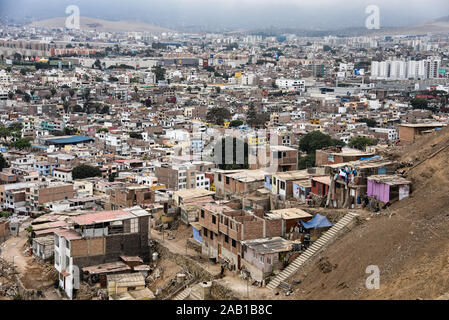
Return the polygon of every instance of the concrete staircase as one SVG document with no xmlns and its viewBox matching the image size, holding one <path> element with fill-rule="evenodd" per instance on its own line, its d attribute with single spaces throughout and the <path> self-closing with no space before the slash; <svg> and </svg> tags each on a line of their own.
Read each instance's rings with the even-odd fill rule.
<svg viewBox="0 0 449 320">
<path fill-rule="evenodd" d="M 284 281 L 288 278 L 295 274 L 306 262 L 315 255 L 321 250 L 332 242 L 340 233 L 345 227 L 349 226 L 358 215 L 354 213 L 348 213 L 342 218 L 332 227 L 327 231 L 305 251 L 297 258 L 293 262 L 289 264 L 287 268 L 280 273 L 272 280 L 271 280 L 267 286 L 268 289 L 272 290 L 278 287 L 280 283 Z"/>
<path fill-rule="evenodd" d="M 175 300 L 184 300 L 188 298 L 190 300 L 205 300 L 202 298 L 201 291 L 202 289 L 200 284 L 197 283 L 191 287 L 189 287 L 182 291 L 172 299 Z"/>
<path fill-rule="evenodd" d="M 189 297 L 189 296 L 191 292 L 191 288 L 186 288 L 186 289 L 182 291 L 177 295 L 175 297 L 173 300 L 184 300 Z"/>
</svg>

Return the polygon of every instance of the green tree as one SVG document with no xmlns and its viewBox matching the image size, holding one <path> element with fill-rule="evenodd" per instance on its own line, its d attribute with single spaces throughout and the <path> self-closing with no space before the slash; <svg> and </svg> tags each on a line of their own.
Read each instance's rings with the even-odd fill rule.
<svg viewBox="0 0 449 320">
<path fill-rule="evenodd" d="M 72 135 L 76 134 L 76 131 L 78 131 L 74 128 L 69 127 L 65 127 L 63 130 L 63 135 Z"/>
<path fill-rule="evenodd" d="M 16 148 L 17 149 L 22 150 L 27 149 L 31 147 L 31 144 L 29 140 L 24 138 L 22 138 L 12 143 L 12 147 Z"/>
<path fill-rule="evenodd" d="M 143 138 L 141 134 L 140 133 L 132 132 L 129 134 L 130 138 L 132 138 L 142 140 Z"/>
<path fill-rule="evenodd" d="M 307 134 L 300 140 L 299 147 L 300 150 L 309 154 L 313 153 L 317 150 L 328 147 L 335 146 L 341 146 L 345 144 L 341 141 L 336 139 L 332 139 L 329 135 L 324 134 L 319 131 L 312 131 Z"/>
<path fill-rule="evenodd" d="M 242 125 L 243 125 L 244 122 L 241 120 L 234 120 L 230 122 L 229 127 L 238 127 Z"/>
<path fill-rule="evenodd" d="M 366 137 L 355 137 L 357 138 L 352 138 L 349 143 L 349 147 L 364 151 L 365 150 L 367 146 L 372 146 L 377 144 L 377 142 L 376 141 Z"/>
<path fill-rule="evenodd" d="M 83 112 L 83 109 L 80 105 L 76 105 L 73 109 L 74 112 Z"/>
<path fill-rule="evenodd" d="M 15 53 L 13 57 L 14 61 L 19 61 L 19 63 L 22 59 L 22 55 L 19 53 Z"/>
<path fill-rule="evenodd" d="M 416 99 L 412 99 L 410 102 L 414 110 L 415 109 L 427 109 L 428 107 L 428 101 L 426 99 L 418 98 L 414 98 Z"/>
<path fill-rule="evenodd" d="M 377 125 L 377 124 L 376 120 L 372 119 L 364 118 L 360 119 L 358 119 L 357 122 L 364 122 L 366 123 L 368 127 L 376 127 Z"/>
<path fill-rule="evenodd" d="M 0 154 L 0 171 L 4 170 L 3 169 L 8 167 L 8 164 L 6 160 L 3 156 L 3 154 Z"/>
<path fill-rule="evenodd" d="M 218 125 L 223 125 L 225 121 L 231 118 L 231 114 L 229 110 L 225 108 L 219 107 L 214 107 L 207 112 L 206 117 L 206 121 L 211 122 Z"/>
<path fill-rule="evenodd" d="M 70 103 L 68 101 L 64 101 L 63 104 L 63 108 L 65 113 L 68 113 L 70 107 Z"/>
<path fill-rule="evenodd" d="M 298 161 L 298 168 L 301 170 L 311 167 L 314 167 L 315 165 L 315 161 L 316 157 L 314 153 L 313 154 L 309 154 L 299 158 Z"/>
<path fill-rule="evenodd" d="M 324 148 L 334 146 L 342 146 L 345 144 L 341 141 L 336 139 L 332 139 L 329 135 L 324 134 L 319 131 L 312 131 L 307 134 L 300 140 L 299 145 L 299 150 L 307 153 L 307 156 L 299 157 L 298 162 L 298 168 L 301 170 L 315 165 L 315 158 L 316 156 L 315 151 Z"/>
<path fill-rule="evenodd" d="M 156 81 L 161 81 L 165 80 L 165 74 L 166 70 L 160 66 L 154 66 L 152 69 L 152 70 L 155 74 L 156 78 Z"/>
<path fill-rule="evenodd" d="M 13 132 L 20 132 L 23 128 L 23 124 L 19 122 L 15 122 L 10 125 L 9 125 L 8 129 Z"/>
<path fill-rule="evenodd" d="M 3 126 L 1 126 L 0 129 L 0 137 L 4 140 L 6 140 L 10 135 L 10 131 L 7 127 Z"/>
<path fill-rule="evenodd" d="M 103 106 L 99 112 L 101 114 L 109 114 L 110 110 L 110 107 L 108 105 L 104 105 L 106 106 Z"/>
<path fill-rule="evenodd" d="M 83 164 L 75 167 L 72 171 L 72 175 L 73 179 L 83 179 L 93 177 L 99 177 L 103 176 L 101 170 L 97 167 Z"/>
<path fill-rule="evenodd" d="M 106 133 L 110 131 L 106 128 L 99 128 L 97 131 L 97 133 L 105 132 Z"/>
<path fill-rule="evenodd" d="M 0 213 L 0 218 L 7 218 L 11 216 L 11 213 L 10 212 L 2 211 Z"/>
<path fill-rule="evenodd" d="M 254 104 L 252 102 L 248 105 L 247 118 L 247 122 L 249 126 L 258 128 L 264 126 L 266 122 L 270 120 L 270 117 L 268 113 L 258 113 L 255 108 Z"/>
<path fill-rule="evenodd" d="M 98 59 L 97 58 L 93 65 L 94 68 L 97 68 L 101 70 L 102 69 L 102 65 L 100 60 Z"/>
</svg>

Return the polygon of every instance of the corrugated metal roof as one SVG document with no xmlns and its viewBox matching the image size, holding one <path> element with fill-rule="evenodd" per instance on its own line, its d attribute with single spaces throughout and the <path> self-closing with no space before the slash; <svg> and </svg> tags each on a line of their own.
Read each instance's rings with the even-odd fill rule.
<svg viewBox="0 0 449 320">
<path fill-rule="evenodd" d="M 110 282 L 115 282 L 116 287 L 130 287 L 145 286 L 145 279 L 143 275 L 139 272 L 135 273 L 117 274 L 107 275 L 108 286 Z"/>
<path fill-rule="evenodd" d="M 374 176 L 370 176 L 366 179 L 376 181 L 377 183 L 381 183 L 389 185 L 398 185 L 411 184 L 411 181 L 409 181 L 402 177 L 397 175 L 372 175 Z"/>
<path fill-rule="evenodd" d="M 96 274 L 107 273 L 123 271 L 131 270 L 131 267 L 130 267 L 123 262 L 121 261 L 117 261 L 115 262 L 107 263 L 103 264 L 86 267 L 82 268 L 82 271 L 91 274 Z"/>
<path fill-rule="evenodd" d="M 83 215 L 70 218 L 75 224 L 82 225 L 87 225 L 105 222 L 109 222 L 114 221 L 135 218 L 135 215 L 130 212 L 128 212 L 121 210 L 117 210 L 113 211 L 109 211 L 97 212 Z"/>
<path fill-rule="evenodd" d="M 242 241 L 242 244 L 255 251 L 260 254 L 264 254 L 282 252 L 288 251 L 292 250 L 292 246 L 291 242 L 280 237 L 274 237 L 272 238 L 264 238 Z"/>
<path fill-rule="evenodd" d="M 47 142 L 54 144 L 63 144 L 78 143 L 90 141 L 94 140 L 93 138 L 85 136 L 77 135 L 73 136 L 61 138 L 49 139 L 46 139 Z"/>
</svg>

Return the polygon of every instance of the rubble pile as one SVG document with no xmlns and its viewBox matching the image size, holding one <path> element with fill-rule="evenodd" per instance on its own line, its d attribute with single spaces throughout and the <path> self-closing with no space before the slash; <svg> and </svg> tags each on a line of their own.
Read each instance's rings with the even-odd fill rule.
<svg viewBox="0 0 449 320">
<path fill-rule="evenodd" d="M 16 298 L 19 294 L 19 289 L 17 284 L 10 280 L 15 278 L 14 277 L 15 272 L 13 266 L 6 261 L 2 259 L 0 259 L 0 296 L 11 298 Z"/>
<path fill-rule="evenodd" d="M 43 270 L 42 274 L 44 279 L 47 279 L 53 281 L 58 281 L 58 273 L 54 266 L 50 264 L 46 264 L 43 266 Z"/>
</svg>

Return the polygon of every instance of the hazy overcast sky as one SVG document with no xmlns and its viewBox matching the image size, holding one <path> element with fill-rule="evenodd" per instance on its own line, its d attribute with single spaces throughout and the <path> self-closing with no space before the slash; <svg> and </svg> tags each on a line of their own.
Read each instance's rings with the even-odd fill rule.
<svg viewBox="0 0 449 320">
<path fill-rule="evenodd" d="M 428 20 L 449 15 L 449 0 L 443 0 L 156 0 L 47 0 L 43 1 L 29 0 L 0 0 L 0 15 L 15 18 L 22 18 L 26 17 L 37 19 L 65 16 L 65 8 L 69 5 L 78 5 L 82 16 L 119 20 L 135 20 L 149 22 L 159 25 L 170 27 L 195 25 L 213 28 L 219 27 L 228 28 L 293 27 L 308 29 L 328 29 L 363 26 L 366 18 L 365 9 L 368 5 L 377 5 L 380 9 L 381 26 L 400 26 L 416 24 L 424 20 Z"/>
</svg>

